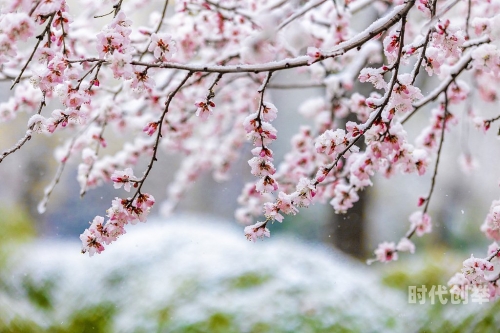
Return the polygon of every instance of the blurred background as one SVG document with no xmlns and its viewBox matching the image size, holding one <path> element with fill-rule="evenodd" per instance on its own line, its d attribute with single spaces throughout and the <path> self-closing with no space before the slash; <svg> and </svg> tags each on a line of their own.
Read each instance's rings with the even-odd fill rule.
<svg viewBox="0 0 500 333">
<path fill-rule="evenodd" d="M 493 129 L 485 135 L 468 125 L 459 124 L 446 136 L 435 190 L 430 207 L 434 232 L 416 241 L 416 255 L 401 255 L 397 263 L 365 265 L 381 241 L 398 241 L 409 227 L 408 216 L 417 209 L 418 198 L 428 193 L 431 176 L 397 176 L 388 180 L 376 175 L 373 187 L 364 192 L 360 201 L 347 214 L 336 215 L 330 205 L 316 205 L 269 227 L 274 237 L 255 244 L 246 241 L 241 226 L 234 223 L 234 212 L 243 183 L 252 179 L 247 162 L 250 148 L 232 168 L 232 179 L 219 184 L 209 174 L 200 178 L 171 217 L 160 217 L 157 205 L 146 225 L 129 226 L 125 235 L 102 254 L 91 258 L 80 254 L 79 235 L 96 215 L 104 215 L 112 199 L 124 193 L 108 184 L 88 192 L 82 200 L 79 195 L 75 162 L 67 168 L 44 214 L 38 214 L 36 207 L 57 168 L 52 150 L 64 140 L 37 135 L 20 150 L 0 163 L 0 310 L 0 332 L 386 332 L 493 332 L 500 326 L 497 314 L 499 303 L 473 304 L 408 304 L 408 286 L 446 286 L 450 277 L 461 268 L 461 262 L 472 254 L 484 258 L 488 242 L 479 230 L 492 200 L 500 198 L 498 187 L 500 149 Z M 307 98 L 324 93 L 321 89 L 271 90 L 272 98 L 280 112 L 276 124 L 280 139 L 272 145 L 278 162 L 290 147 L 290 138 L 307 120 L 296 116 L 298 107 Z M 166 196 L 166 188 L 177 163 L 165 163 L 169 157 L 160 156 L 158 165 L 145 185 L 160 203 Z M 0 125 L 0 150 L 11 147 L 23 134 L 29 115 L 22 114 L 15 121 Z M 408 127 L 410 138 L 415 138 L 430 116 L 430 108 L 413 117 Z M 468 150 L 479 164 L 479 169 L 468 175 L 459 168 L 458 157 Z M 292 71 L 278 74 L 277 83 L 297 80 Z M 1 82 L 0 103 L 9 99 L 9 84 Z M 423 94 L 428 93 L 437 82 L 420 82 Z M 476 104 L 486 117 L 496 111 Z M 450 111 L 461 117 L 466 110 L 455 108 Z"/>
</svg>

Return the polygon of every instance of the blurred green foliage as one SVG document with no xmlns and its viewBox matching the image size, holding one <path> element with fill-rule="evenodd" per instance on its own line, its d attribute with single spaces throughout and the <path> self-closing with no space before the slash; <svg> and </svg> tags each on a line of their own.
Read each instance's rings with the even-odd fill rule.
<svg viewBox="0 0 500 333">
<path fill-rule="evenodd" d="M 41 281 L 37 282 L 29 276 L 25 276 L 22 282 L 22 286 L 25 292 L 27 298 L 29 299 L 30 303 L 43 310 L 51 310 L 53 306 L 53 300 L 52 302 L 53 294 L 53 290 L 56 282 L 52 279 L 44 279 Z"/>
<path fill-rule="evenodd" d="M 0 333 L 106 333 L 113 332 L 112 325 L 113 319 L 116 309 L 114 305 L 107 303 L 102 303 L 91 307 L 87 307 L 74 311 L 67 320 L 57 323 L 53 319 L 51 325 L 43 327 L 26 318 L 16 317 L 8 323 L 0 321 Z M 49 315 L 46 321 L 51 321 Z"/>
<path fill-rule="evenodd" d="M 500 310 L 500 301 L 484 304 L 474 308 L 469 295 L 468 304 L 452 304 L 449 291 L 443 297 L 445 304 L 441 303 L 436 297 L 435 304 L 431 304 L 429 296 L 424 304 L 414 304 L 415 310 L 423 312 L 421 328 L 418 333 L 460 333 L 464 332 L 487 333 L 500 331 L 500 318 L 498 314 Z M 463 254 L 441 246 L 430 246 L 419 255 L 414 257 L 387 265 L 383 268 L 384 274 L 381 282 L 387 286 L 398 289 L 408 294 L 410 286 L 420 287 L 425 286 L 428 292 L 435 286 L 447 286 L 448 279 L 462 268 Z M 459 308 L 469 306 L 469 311 Z"/>
<path fill-rule="evenodd" d="M 235 289 L 245 289 L 255 287 L 261 285 L 270 279 L 270 276 L 263 274 L 259 272 L 248 272 L 238 276 L 234 277 L 228 280 L 230 288 Z"/>
<path fill-rule="evenodd" d="M 36 232 L 33 222 L 28 213 L 20 207 L 12 206 L 8 208 L 0 206 L 0 252 L 6 251 L 11 247 L 22 242 L 25 242 L 31 239 L 35 236 Z"/>
</svg>

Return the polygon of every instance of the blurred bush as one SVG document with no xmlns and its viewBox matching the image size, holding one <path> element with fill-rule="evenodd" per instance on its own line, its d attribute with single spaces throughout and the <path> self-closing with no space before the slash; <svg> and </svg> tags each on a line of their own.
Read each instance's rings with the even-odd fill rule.
<svg viewBox="0 0 500 333">
<path fill-rule="evenodd" d="M 414 310 L 422 314 L 418 332 L 425 333 L 437 333 L 444 332 L 457 333 L 466 332 L 483 333 L 498 332 L 500 328 L 500 319 L 497 314 L 500 309 L 500 301 L 495 301 L 478 304 L 471 297 L 471 292 L 469 292 L 467 300 L 463 300 L 460 304 L 452 304 L 450 294 L 448 291 L 443 297 L 445 304 L 440 303 L 437 296 L 433 305 L 427 294 L 425 303 L 420 305 L 420 301 L 412 305 Z M 408 296 L 410 285 L 418 288 L 425 287 L 428 292 L 433 287 L 444 286 L 448 289 L 447 282 L 455 273 L 461 271 L 464 253 L 454 251 L 441 245 L 434 246 L 430 245 L 418 254 L 401 260 L 383 267 L 382 281 L 386 286 L 404 291 Z"/>
<path fill-rule="evenodd" d="M 73 242 L 46 240 L 24 245 L 11 253 L 5 267 L 0 273 L 0 332 L 54 332 L 58 333 L 107 332 L 231 333 L 236 332 L 266 333 L 365 332 L 491 332 L 500 325 L 498 317 L 499 303 L 478 305 L 408 304 L 408 285 L 446 285 L 447 278 L 460 268 L 461 256 L 456 256 L 441 248 L 391 264 L 368 267 L 331 250 L 279 237 L 254 244 L 247 242 L 237 227 L 233 230 L 224 224 L 191 217 L 136 226 L 102 254 L 92 258 L 79 254 L 80 244 Z"/>
<path fill-rule="evenodd" d="M 6 263 L 7 259 L 12 252 L 15 251 L 18 245 L 32 240 L 36 233 L 36 231 L 32 220 L 27 212 L 17 206 L 12 206 L 9 208 L 0 206 L 0 271 Z"/>
<path fill-rule="evenodd" d="M 38 241 L 11 254 L 7 270 L 0 272 L 3 287 L 0 291 L 0 332 L 255 332 L 400 332 L 408 325 L 403 323 L 402 318 L 416 323 L 414 314 L 408 306 L 403 293 L 382 286 L 373 270 L 338 253 L 288 239 L 268 240 L 254 244 L 247 241 L 237 227 L 233 231 L 226 224 L 184 218 L 174 222 L 153 223 L 137 226 L 102 254 L 92 258 L 79 254 L 80 244 L 52 240 Z"/>
</svg>

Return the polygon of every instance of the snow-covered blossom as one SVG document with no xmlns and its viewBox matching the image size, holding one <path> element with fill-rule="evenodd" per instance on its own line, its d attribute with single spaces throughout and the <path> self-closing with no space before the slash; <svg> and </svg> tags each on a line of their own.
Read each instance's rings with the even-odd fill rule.
<svg viewBox="0 0 500 333">
<path fill-rule="evenodd" d="M 467 279 L 463 273 L 456 273 L 448 282 L 448 286 L 450 286 L 450 293 L 454 295 L 456 295 L 462 298 L 466 297 L 469 291 L 468 289 L 470 285 L 470 281 Z"/>
<path fill-rule="evenodd" d="M 268 159 L 260 157 L 254 157 L 248 161 L 249 166 L 250 164 L 251 169 L 251 173 L 255 176 L 261 177 L 273 175 L 276 171 L 273 164 L 268 160 Z"/>
<path fill-rule="evenodd" d="M 462 272 L 467 280 L 474 283 L 479 283 L 484 282 L 485 278 L 485 272 L 493 271 L 494 269 L 493 265 L 488 261 L 484 259 L 476 258 L 471 254 L 471 257 L 463 262 Z"/>
<path fill-rule="evenodd" d="M 89 253 L 90 257 L 97 253 L 101 253 L 105 249 L 103 244 L 108 245 L 117 240 L 122 235 L 126 233 L 124 226 L 130 223 L 135 225 L 138 221 L 145 222 L 151 208 L 156 201 L 152 195 L 145 193 L 141 193 L 133 200 L 116 198 L 112 201 L 112 205 L 107 212 L 108 220 L 104 223 L 104 217 L 96 216 L 88 229 L 87 229 L 80 235 L 80 239 L 83 245 L 82 249 L 82 253 Z"/>
<path fill-rule="evenodd" d="M 422 236 L 426 233 L 431 233 L 432 229 L 431 219 L 429 215 L 420 211 L 415 211 L 417 212 L 412 213 L 409 218 L 411 224 L 411 228 L 413 231 L 414 229 L 417 236 Z"/>
<path fill-rule="evenodd" d="M 414 243 L 409 240 L 408 238 L 404 237 L 398 243 L 396 248 L 398 252 L 409 252 L 413 254 L 415 251 L 415 247 Z"/>
<path fill-rule="evenodd" d="M 194 104 L 197 108 L 196 112 L 196 116 L 200 117 L 202 120 L 206 120 L 209 116 L 213 114 L 212 108 L 214 108 L 216 104 L 211 101 L 205 102 L 206 101 L 201 101 Z"/>
<path fill-rule="evenodd" d="M 334 208 L 337 213 L 345 213 L 348 209 L 353 207 L 353 204 L 359 200 L 359 196 L 357 195 L 356 191 L 352 186 L 345 184 L 338 184 L 335 188 L 333 197 L 330 203 Z"/>
<path fill-rule="evenodd" d="M 298 194 L 296 198 L 294 200 L 297 204 L 298 206 L 303 207 L 307 207 L 312 203 L 313 199 L 316 194 L 317 191 L 315 187 L 308 178 L 301 178 L 298 183 L 296 187 L 296 191 Z"/>
<path fill-rule="evenodd" d="M 262 109 L 262 119 L 267 122 L 270 122 L 276 119 L 277 115 L 277 108 L 273 104 L 269 102 L 265 102 Z"/>
<path fill-rule="evenodd" d="M 103 241 L 101 234 L 103 229 L 104 218 L 100 216 L 96 216 L 92 222 L 90 227 L 84 231 L 85 232 L 80 235 L 80 239 L 83 245 L 82 249 L 82 253 L 88 252 L 91 257 L 96 253 L 100 254 L 104 250 Z"/>
<path fill-rule="evenodd" d="M 278 184 L 276 180 L 272 177 L 268 175 L 267 175 L 257 181 L 256 184 L 256 190 L 261 193 L 273 192 L 277 190 L 278 190 Z"/>
<path fill-rule="evenodd" d="M 321 58 L 322 57 L 321 50 L 317 49 L 319 48 L 312 47 L 308 47 L 307 50 L 307 55 L 309 58 L 308 63 L 311 64 L 314 62 L 315 62 Z"/>
<path fill-rule="evenodd" d="M 267 222 L 263 221 L 265 222 L 258 222 L 253 225 L 252 225 L 245 227 L 244 232 L 247 239 L 254 242 L 259 238 L 268 237 L 270 237 L 270 231 L 266 228 Z"/>
<path fill-rule="evenodd" d="M 477 69 L 493 73 L 494 75 L 498 75 L 500 68 L 500 53 L 495 44 L 484 44 L 479 46 L 472 52 L 472 56 L 474 67 Z"/>
<path fill-rule="evenodd" d="M 441 73 L 441 66 L 446 63 L 446 59 L 445 56 L 438 48 L 434 47 L 430 47 L 426 49 L 426 60 L 424 64 L 425 65 L 425 69 L 430 76 L 434 74 L 434 73 L 438 75 Z"/>
<path fill-rule="evenodd" d="M 349 143 L 347 139 L 345 130 L 341 129 L 334 130 L 336 131 L 329 130 L 325 131 L 322 135 L 319 136 L 315 144 L 316 151 L 319 153 L 323 153 L 329 155 L 342 152 L 346 148 Z"/>
<path fill-rule="evenodd" d="M 112 69 L 115 78 L 120 78 L 122 77 L 126 79 L 131 79 L 134 73 L 132 65 L 129 63 L 132 61 L 132 57 L 129 53 L 125 54 L 118 52 L 114 52 L 110 58 L 111 62 L 110 68 Z"/>
<path fill-rule="evenodd" d="M 496 200 L 492 202 L 489 212 L 484 222 L 481 227 L 481 231 L 485 233 L 487 237 L 496 241 L 500 241 L 500 200 Z"/>
<path fill-rule="evenodd" d="M 382 74 L 385 72 L 384 69 L 367 68 L 363 68 L 360 73 L 359 78 L 360 82 L 368 82 L 373 84 L 376 89 L 383 89 L 387 87 L 387 83 L 384 79 Z"/>
</svg>

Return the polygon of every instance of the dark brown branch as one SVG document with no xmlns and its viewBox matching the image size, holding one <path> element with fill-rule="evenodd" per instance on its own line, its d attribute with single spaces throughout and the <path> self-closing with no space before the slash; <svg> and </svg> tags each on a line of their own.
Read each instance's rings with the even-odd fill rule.
<svg viewBox="0 0 500 333">
<path fill-rule="evenodd" d="M 3 152 L 0 156 L 0 164 L 4 159 L 5 157 L 11 154 L 20 149 L 25 143 L 31 139 L 33 132 L 34 127 L 35 128 L 36 124 L 32 124 L 29 128 L 24 137 L 20 140 L 14 146 L 7 150 Z M 46 106 L 45 97 L 45 93 L 43 93 L 42 102 L 41 100 L 40 105 L 38 109 L 37 114 L 40 114 L 44 106 Z"/>
<path fill-rule="evenodd" d="M 38 39 L 38 40 L 30 56 L 23 67 L 10 88 L 11 91 L 15 85 L 20 82 L 20 80 L 24 72 L 31 61 L 32 60 L 35 53 L 43 39 L 44 39 L 45 35 L 47 35 L 47 39 L 49 44 L 50 44 L 50 28 L 55 15 L 55 12 L 48 15 L 49 19 L 47 24 L 45 28 L 41 34 L 35 37 Z"/>
<path fill-rule="evenodd" d="M 165 117 L 169 110 L 170 104 L 174 97 L 193 74 L 193 72 L 188 72 L 184 78 L 168 96 L 166 101 L 164 110 L 158 122 L 157 132 L 155 141 L 153 145 L 153 154 L 147 167 L 142 178 L 136 181 L 135 187 L 138 187 L 133 197 L 128 200 L 130 206 L 135 198 L 141 193 L 141 189 L 151 170 L 155 161 L 157 161 L 157 155 L 159 144 L 161 140 L 162 135 L 161 135 L 163 123 Z"/>
</svg>

